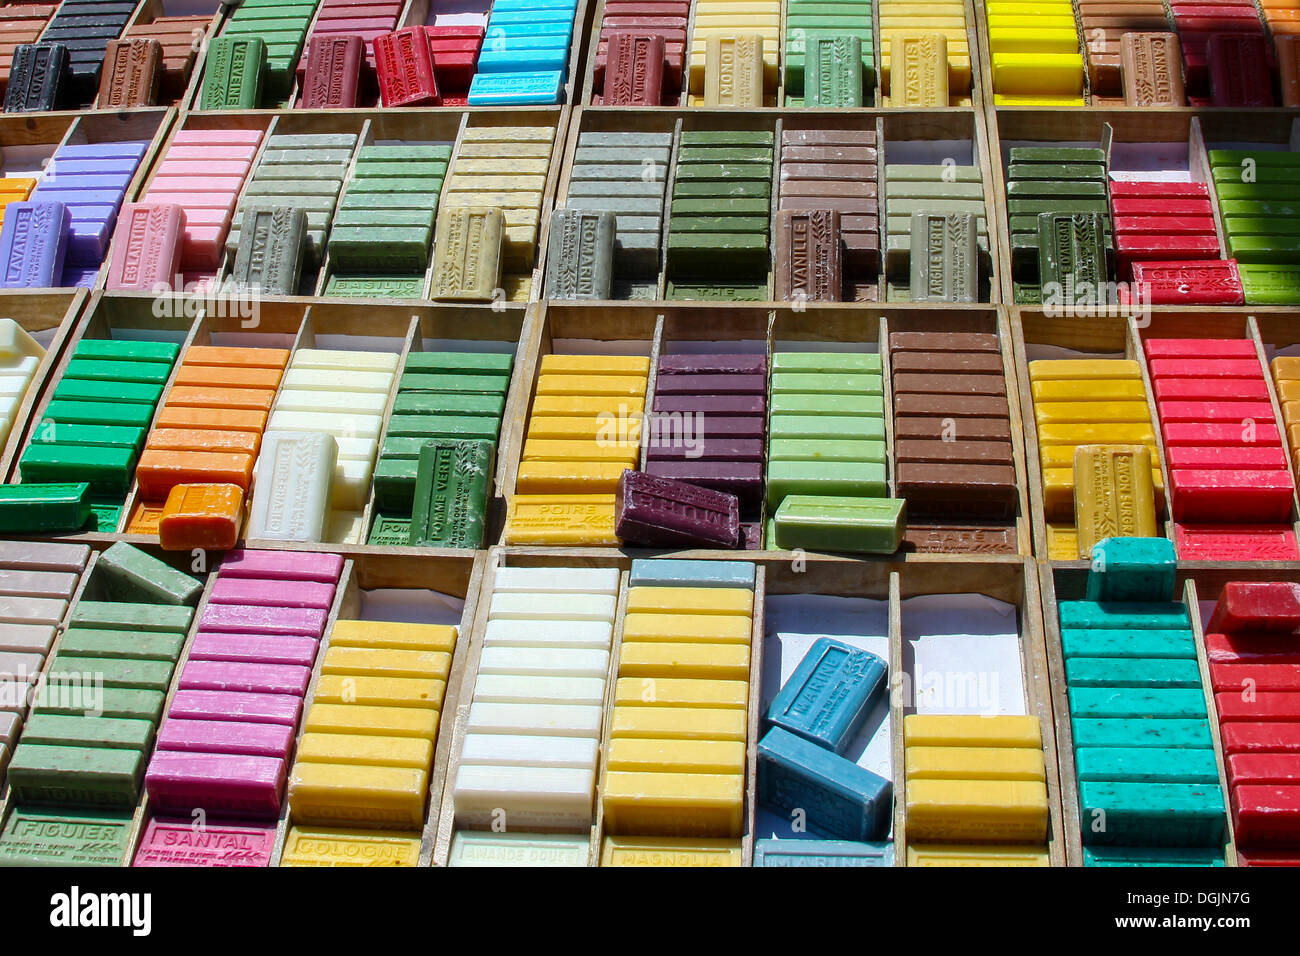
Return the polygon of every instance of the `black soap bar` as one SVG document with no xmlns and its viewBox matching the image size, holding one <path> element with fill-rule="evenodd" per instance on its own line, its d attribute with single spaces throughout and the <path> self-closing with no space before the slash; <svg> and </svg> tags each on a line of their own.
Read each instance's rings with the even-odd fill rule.
<svg viewBox="0 0 1300 956">
<path fill-rule="evenodd" d="M 4 113 L 49 111 L 57 108 L 67 74 L 68 64 L 68 50 L 64 44 L 43 42 L 16 46 L 14 53 L 6 95 Z"/>
</svg>

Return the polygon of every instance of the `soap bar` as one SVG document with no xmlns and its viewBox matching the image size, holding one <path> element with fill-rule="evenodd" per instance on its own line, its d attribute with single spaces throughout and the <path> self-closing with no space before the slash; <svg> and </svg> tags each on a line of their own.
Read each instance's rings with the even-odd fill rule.
<svg viewBox="0 0 1300 956">
<path fill-rule="evenodd" d="M 1260 33 L 1215 33 L 1210 34 L 1205 48 L 1210 80 L 1211 105 L 1222 107 L 1270 107 L 1274 105 L 1271 75 L 1269 67 L 1270 57 L 1264 35 Z"/>
<path fill-rule="evenodd" d="M 180 271 L 180 253 L 185 223 L 185 213 L 182 205 L 167 203 L 124 203 L 118 215 L 106 288 L 119 290 L 152 291 L 173 286 L 174 278 Z"/>
<path fill-rule="evenodd" d="M 804 106 L 810 108 L 857 108 L 864 106 L 864 70 L 861 37 L 854 35 L 836 35 L 810 32 L 802 39 L 806 48 L 804 56 Z"/>
<path fill-rule="evenodd" d="M 60 286 L 71 218 L 68 206 L 58 201 L 18 201 L 4 206 L 3 224 L 0 229 L 0 288 L 53 287 Z"/>
<path fill-rule="evenodd" d="M 375 65 L 379 80 L 381 101 L 385 107 L 396 107 L 426 105 L 438 106 L 441 102 L 429 38 L 424 28 L 418 24 L 376 37 L 373 42 Z"/>
<path fill-rule="evenodd" d="M 1091 561 L 1086 594 L 1087 600 L 1099 602 L 1172 601 L 1175 597 L 1176 556 L 1173 543 L 1166 538 L 1152 537 L 1114 537 L 1096 543 L 1089 552 L 1079 554 Z"/>
<path fill-rule="evenodd" d="M 613 213 L 561 209 L 553 211 L 550 228 L 546 280 L 547 297 L 554 299 L 609 299 L 612 278 L 615 231 L 615 218 Z"/>
<path fill-rule="evenodd" d="M 640 33 L 619 29 L 608 36 L 602 101 L 605 106 L 661 106 L 663 94 L 665 55 L 665 37 L 657 33 Z M 680 55 L 677 70 L 680 76 Z"/>
<path fill-rule="evenodd" d="M 1121 38 L 1121 51 L 1125 106 L 1167 106 L 1180 107 L 1186 105 L 1182 66 L 1182 54 L 1177 34 L 1172 33 L 1125 32 Z"/>
<path fill-rule="evenodd" d="M 892 842 L 868 842 L 837 840 L 794 839 L 780 840 L 771 838 L 755 840 L 753 867 L 889 867 L 894 865 L 894 848 Z"/>
<path fill-rule="evenodd" d="M 177 484 L 169 491 L 158 526 L 160 544 L 164 550 L 183 550 L 204 549 L 225 550 L 236 546 L 243 515 L 244 490 L 238 484 L 215 483 Z"/>
<path fill-rule="evenodd" d="M 768 808 L 781 813 L 801 809 L 806 813 L 807 825 L 812 831 L 836 838 L 856 840 L 877 840 L 888 834 L 892 809 L 892 786 L 889 781 L 780 727 L 772 727 L 758 743 L 758 800 Z"/>
<path fill-rule="evenodd" d="M 274 295 L 292 295 L 297 294 L 306 244 L 307 217 L 302 209 L 289 206 L 262 207 L 252 206 L 245 210 L 240 231 L 240 239 L 232 270 L 232 278 L 238 290 Z"/>
<path fill-rule="evenodd" d="M 203 588 L 202 582 L 129 544 L 120 540 L 100 554 L 95 573 L 96 580 L 104 580 L 106 595 L 113 600 L 178 605 L 196 605 Z"/>
<path fill-rule="evenodd" d="M 357 96 L 362 60 L 365 54 L 365 44 L 361 36 L 337 34 L 314 35 L 308 42 L 307 63 L 303 78 L 299 106 L 304 109 L 353 108 L 357 105 Z"/>
<path fill-rule="evenodd" d="M 1224 586 L 1213 614 L 1206 627 L 1206 634 L 1290 634 L 1300 627 L 1300 585 L 1283 582 L 1228 582 Z"/>
<path fill-rule="evenodd" d="M 337 454 L 337 443 L 332 435 L 321 432 L 268 431 L 264 436 L 258 466 L 259 478 L 253 493 L 248 524 L 248 537 L 298 541 L 321 541 L 329 504 Z"/>
<path fill-rule="evenodd" d="M 906 523 L 906 501 L 902 499 L 793 494 L 784 496 L 775 512 L 775 544 L 782 549 L 808 549 L 822 551 L 892 554 L 898 550 Z"/>
<path fill-rule="evenodd" d="M 889 36 L 891 69 L 890 82 L 890 104 L 897 107 L 924 108 L 949 106 L 949 62 L 947 37 L 941 33 L 894 32 Z"/>
<path fill-rule="evenodd" d="M 1083 827 L 1083 839 L 1092 844 L 1123 846 L 1220 846 L 1226 826 L 1224 803 L 1218 784 L 1198 784 L 1082 781 L 1079 788 L 1080 815 L 1083 820 L 1097 819 L 1104 814 L 1105 828 Z"/>
<path fill-rule="evenodd" d="M 158 40 L 147 38 L 109 40 L 106 48 L 96 105 L 97 109 L 122 109 L 156 105 L 162 71 L 163 49 Z"/>
<path fill-rule="evenodd" d="M 131 812 L 114 813 L 102 810 L 94 812 L 68 811 L 56 812 L 46 809 L 17 807 L 9 814 L 0 837 L 0 866 L 57 866 L 78 867 L 93 866 L 114 867 L 121 866 L 131 839 L 133 820 Z"/>
<path fill-rule="evenodd" d="M 840 301 L 843 297 L 843 273 L 840 213 L 833 209 L 812 210 L 782 210 L 777 213 L 777 243 L 776 266 L 777 299 L 783 301 Z"/>
<path fill-rule="evenodd" d="M 492 302 L 499 286 L 505 226 L 501 209 L 486 207 L 461 207 L 442 210 L 438 217 L 434 254 L 432 299 L 440 301 Z"/>
<path fill-rule="evenodd" d="M 867 716 L 879 701 L 885 690 L 887 668 L 885 662 L 875 655 L 828 638 L 819 638 L 811 647 L 769 706 L 765 718 L 768 724 L 781 727 L 818 745 L 842 754 L 852 741 Z"/>
<path fill-rule="evenodd" d="M 492 478 L 494 447 L 491 441 L 435 439 L 424 443 L 419 455 L 409 544 L 418 547 L 478 548 L 482 546 L 485 531 L 487 500 Z"/>
<path fill-rule="evenodd" d="M 1038 215 L 1039 233 L 1038 269 L 1044 299 L 1050 301 L 1066 301 L 1076 304 L 1097 304 L 1106 302 L 1105 282 L 1107 277 L 1106 256 L 1106 220 L 1099 213 L 1066 213 L 1046 212 Z"/>
<path fill-rule="evenodd" d="M 311 827 L 292 825 L 286 837 L 280 865 L 293 867 L 304 866 L 417 866 L 420 858 L 420 840 L 398 833 L 353 829 Z"/>
<path fill-rule="evenodd" d="M 705 58 L 703 104 L 707 107 L 758 108 L 763 107 L 764 77 L 763 34 L 722 35 L 710 33 L 705 39 Z"/>
<path fill-rule="evenodd" d="M 696 837 L 643 837 L 606 835 L 602 844 L 600 867 L 723 867 L 743 865 L 740 842 L 732 839 L 708 839 Z"/>
<path fill-rule="evenodd" d="M 0 486 L 0 531 L 19 534 L 53 531 L 76 532 L 84 528 L 91 517 L 90 483 L 25 483 Z"/>
<path fill-rule="evenodd" d="M 964 840 L 1046 842 L 1048 823 L 1047 789 L 1043 781 L 1025 780 L 911 779 L 907 781 L 906 816 L 909 838 L 921 842 L 928 840 Z"/>
<path fill-rule="evenodd" d="M 615 497 L 615 531 L 623 541 L 654 547 L 705 547 L 736 548 L 739 538 L 739 504 L 734 495 L 625 469 L 619 480 Z"/>
<path fill-rule="evenodd" d="M 270 866 L 277 831 L 272 826 L 244 826 L 207 822 L 203 830 L 196 830 L 191 819 L 169 820 L 154 817 L 147 822 L 132 864 L 136 867 L 222 867 L 243 866 L 261 867 Z"/>
<path fill-rule="evenodd" d="M 264 75 L 267 64 L 267 44 L 260 36 L 216 36 L 208 42 L 200 99 L 201 109 L 254 109 L 260 106 Z"/>
<path fill-rule="evenodd" d="M 1075 516 L 1080 557 L 1091 557 L 1094 544 L 1108 538 L 1154 537 L 1158 533 L 1153 485 L 1151 479 L 1151 453 L 1145 445 L 1080 445 L 1074 451 Z"/>
<path fill-rule="evenodd" d="M 68 83 L 69 47 L 65 42 L 20 43 L 13 50 L 7 81 L 4 112 L 8 113 L 53 111 L 59 108 L 65 87 Z"/>
<path fill-rule="evenodd" d="M 978 300 L 978 247 L 972 214 L 942 214 L 917 211 L 911 215 L 910 293 L 913 301 L 974 302 Z"/>
</svg>

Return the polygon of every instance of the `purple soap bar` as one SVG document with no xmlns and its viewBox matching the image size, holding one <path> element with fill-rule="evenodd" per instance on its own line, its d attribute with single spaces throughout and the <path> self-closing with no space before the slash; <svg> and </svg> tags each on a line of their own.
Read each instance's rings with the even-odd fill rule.
<svg viewBox="0 0 1300 956">
<path fill-rule="evenodd" d="M 763 544 L 763 532 L 762 523 L 757 521 L 742 522 L 740 530 L 740 548 L 744 550 L 762 550 Z"/>
<path fill-rule="evenodd" d="M 766 356 L 762 354 L 714 354 L 679 354 L 661 355 L 658 364 L 658 372 L 659 376 L 713 374 L 757 374 L 765 377 L 767 368 Z"/>
<path fill-rule="evenodd" d="M 210 814 L 258 819 L 273 819 L 278 815 L 286 776 L 286 760 L 255 756 L 158 751 L 151 760 L 145 782 L 151 803 L 158 812 L 187 814 L 197 807 Z"/>
<path fill-rule="evenodd" d="M 625 469 L 619 480 L 615 498 L 616 535 L 626 543 L 655 547 L 698 547 L 735 548 L 739 540 L 739 506 L 737 496 Z"/>
<path fill-rule="evenodd" d="M 256 550 L 240 549 L 232 552 L 222 562 L 219 575 L 246 578 L 261 578 L 277 580 L 302 580 L 336 584 L 344 568 L 342 555 L 310 552 Z"/>
<path fill-rule="evenodd" d="M 183 667 L 179 687 L 183 690 L 209 690 L 251 693 L 292 694 L 305 695 L 311 673 L 311 668 L 293 665 L 258 664 L 218 661 L 189 660 Z"/>
<path fill-rule="evenodd" d="M 294 727 L 270 723 L 237 721 L 198 721 L 167 717 L 158 731 L 156 750 L 246 755 L 287 758 L 294 739 Z"/>
<path fill-rule="evenodd" d="M 46 172 L 47 179 L 51 176 L 56 183 L 59 177 L 71 177 L 89 175 L 118 175 L 125 182 L 133 176 L 137 165 L 137 159 L 129 157 L 87 157 L 79 156 L 69 157 L 60 152 L 54 156 Z"/>
<path fill-rule="evenodd" d="M 762 461 L 764 446 L 763 439 L 736 439 L 716 434 L 706 425 L 702 435 L 694 436 L 691 442 L 677 440 L 670 434 L 657 444 L 653 438 L 647 449 L 651 460 L 741 461 Z"/>
<path fill-rule="evenodd" d="M 120 204 L 121 192 L 114 190 L 85 190 L 60 184 L 59 186 L 44 186 L 38 190 L 41 201 L 56 201 L 64 203 L 71 211 L 81 207 L 116 207 Z"/>
<path fill-rule="evenodd" d="M 312 667 L 318 648 L 318 640 L 308 637 L 227 634 L 215 632 L 201 632 L 194 638 L 188 660 L 228 661 L 250 663 L 287 664 Z"/>
<path fill-rule="evenodd" d="M 61 202 L 29 201 L 15 201 L 5 207 L 3 225 L 0 229 L 0 266 L 4 270 L 0 280 L 0 288 L 49 288 L 57 285 L 62 275 L 70 217 L 67 208 Z"/>
<path fill-rule="evenodd" d="M 241 720 L 276 723 L 296 727 L 302 704 L 301 698 L 293 695 L 191 690 L 178 690 L 168 711 L 168 718 L 200 720 Z"/>
<path fill-rule="evenodd" d="M 188 817 L 181 819 L 152 818 L 147 824 L 132 865 L 138 867 L 265 867 L 270 865 L 276 836 L 276 826 L 240 826 L 207 821 L 202 828 L 195 827 L 193 819 Z"/>
<path fill-rule="evenodd" d="M 205 630 L 255 634 L 308 636 L 318 638 L 322 635 L 328 612 L 314 608 L 297 608 L 263 607 L 243 605 L 207 604 L 201 619 L 201 628 Z"/>
<path fill-rule="evenodd" d="M 765 395 L 688 395 L 684 396 L 656 394 L 653 404 L 653 410 L 657 412 L 696 412 L 708 414 L 731 415 L 764 415 L 766 411 Z"/>
<path fill-rule="evenodd" d="M 75 216 L 69 223 L 65 256 L 67 265 L 88 266 L 102 262 L 107 252 L 108 245 L 116 219 L 116 210 L 107 219 L 99 220 L 88 217 Z"/>
<path fill-rule="evenodd" d="M 764 395 L 766 391 L 766 376 L 761 374 L 679 374 L 662 376 L 656 380 L 656 394 L 671 395 Z"/>
<path fill-rule="evenodd" d="M 95 266 L 65 266 L 62 274 L 61 287 L 82 287 L 89 288 L 93 286 L 99 274 L 99 267 Z"/>
<path fill-rule="evenodd" d="M 763 495 L 762 464 L 755 462 L 731 462 L 688 460 L 678 460 L 668 461 L 659 460 L 647 462 L 646 472 L 652 475 L 736 495 L 742 510 L 748 514 L 759 510 Z"/>
<path fill-rule="evenodd" d="M 109 159 L 129 157 L 137 161 L 142 158 L 149 144 L 147 141 L 121 141 L 117 142 L 101 142 L 82 144 L 65 144 L 58 149 L 57 159 L 79 159 L 96 158 Z"/>
<path fill-rule="evenodd" d="M 706 438 L 723 437 L 734 439 L 756 438 L 761 439 L 765 437 L 766 418 L 762 415 L 740 416 L 729 416 L 707 415 L 702 418 L 701 432 Z"/>
<path fill-rule="evenodd" d="M 277 606 L 328 610 L 332 604 L 335 590 L 335 585 L 301 580 L 287 587 L 283 582 L 266 579 L 238 578 L 222 574 L 215 582 L 209 599 L 210 603 L 225 604 L 241 604 L 255 606 Z"/>
</svg>

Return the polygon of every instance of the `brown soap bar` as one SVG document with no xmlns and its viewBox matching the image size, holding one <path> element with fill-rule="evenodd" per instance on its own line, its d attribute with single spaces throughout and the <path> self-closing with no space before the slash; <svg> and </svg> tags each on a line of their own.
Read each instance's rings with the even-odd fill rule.
<svg viewBox="0 0 1300 956">
<path fill-rule="evenodd" d="M 976 418 L 1009 417 L 1009 407 L 1006 398 L 1000 395 L 928 394 L 905 393 L 895 395 L 894 406 L 896 415 L 910 415 Z"/>
<path fill-rule="evenodd" d="M 817 163 L 836 162 L 859 163 L 878 163 L 878 152 L 875 147 L 855 146 L 818 146 L 790 145 L 782 147 L 781 158 L 783 162 L 813 162 Z"/>
<path fill-rule="evenodd" d="M 1283 107 L 1293 107 L 1300 106 L 1300 36 L 1292 34 L 1276 36 L 1275 42 L 1278 75 Z"/>
<path fill-rule="evenodd" d="M 157 40 L 151 39 L 114 39 L 107 44 L 104 65 L 100 75 L 100 83 L 96 104 L 98 109 L 122 109 L 152 106 L 157 103 L 158 90 L 162 69 L 162 46 Z"/>
<path fill-rule="evenodd" d="M 790 178 L 786 176 L 787 165 L 783 165 L 782 172 L 781 197 L 815 197 L 822 199 L 830 197 L 841 198 L 874 199 L 879 195 L 874 170 L 868 180 L 833 179 L 810 179 Z M 878 209 L 878 205 L 873 202 L 871 209 Z M 834 208 L 847 212 L 837 204 Z M 792 164 L 796 166 L 805 166 L 808 164 Z M 827 168 L 849 168 L 836 166 Z"/>
<path fill-rule="evenodd" d="M 810 146 L 877 146 L 875 130 L 824 130 L 814 129 L 806 130 L 785 128 L 782 132 L 781 142 L 783 146 L 791 145 Z"/>
<path fill-rule="evenodd" d="M 841 213 L 841 231 L 870 231 L 874 232 L 878 230 L 878 201 L 874 198 L 843 198 L 823 195 L 803 196 L 785 195 L 784 191 L 779 204 L 779 209 L 801 209 L 834 208 Z M 852 219 L 852 226 L 845 220 Z"/>
<path fill-rule="evenodd" d="M 891 352 L 891 368 L 894 372 L 965 373 L 1003 373 L 1001 354 L 991 353 L 961 352 Z"/>
<path fill-rule="evenodd" d="M 781 301 L 839 301 L 842 297 L 843 271 L 839 213 L 831 209 L 800 211 L 781 210 L 777 217 L 776 281 L 777 299 Z"/>
<path fill-rule="evenodd" d="M 924 553 L 1015 554 L 1017 549 L 1015 525 L 999 524 L 964 524 L 930 523 L 914 521 L 909 517 L 908 526 L 904 533 L 903 550 Z"/>
<path fill-rule="evenodd" d="M 1186 97 L 1183 84 L 1181 55 L 1178 38 L 1174 33 L 1124 33 L 1122 40 L 1122 62 L 1125 102 L 1127 106 L 1186 106 Z"/>
<path fill-rule="evenodd" d="M 930 332 L 910 332 L 896 331 L 889 334 L 889 347 L 892 352 L 916 351 L 925 352 L 1000 352 L 997 336 L 992 333 Z"/>
<path fill-rule="evenodd" d="M 895 373 L 893 377 L 894 393 L 937 393 L 967 396 L 1004 396 L 1006 392 L 1005 380 L 1002 374 L 942 374 L 936 375 L 928 373 Z"/>
<path fill-rule="evenodd" d="M 1014 470 L 1011 466 L 972 464 L 899 462 L 896 471 L 896 494 L 907 499 L 909 514 L 959 514 L 981 517 L 1009 517 L 1015 514 L 1018 495 Z"/>
<path fill-rule="evenodd" d="M 894 435 L 896 443 L 907 439 L 940 440 L 958 433 L 964 440 L 992 440 L 1011 441 L 1010 421 L 1005 417 L 963 417 L 959 419 L 952 416 L 918 415 L 898 414 L 894 421 Z"/>
<path fill-rule="evenodd" d="M 816 181 L 827 180 L 858 183 L 874 179 L 876 175 L 876 165 L 872 163 L 823 163 L 783 162 L 781 166 L 781 180 L 812 180 Z"/>
<path fill-rule="evenodd" d="M 1012 465 L 1012 447 L 1009 442 L 997 441 L 966 440 L 958 422 L 954 419 L 953 440 L 900 439 L 896 441 L 895 456 L 898 462 L 938 462 L 947 461 L 980 464 Z"/>
</svg>

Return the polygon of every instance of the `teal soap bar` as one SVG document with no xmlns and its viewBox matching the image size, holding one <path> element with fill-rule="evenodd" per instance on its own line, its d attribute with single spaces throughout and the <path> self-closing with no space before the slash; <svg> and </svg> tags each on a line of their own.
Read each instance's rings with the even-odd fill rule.
<svg viewBox="0 0 1300 956">
<path fill-rule="evenodd" d="M 1201 689 L 1175 688 L 1163 689 L 1070 687 L 1069 691 L 1070 711 L 1076 717 L 1161 718 L 1206 718 L 1206 699 Z"/>
<path fill-rule="evenodd" d="M 117 542 L 101 553 L 95 568 L 96 580 L 102 579 L 104 596 L 118 601 L 180 605 L 196 605 L 203 589 L 202 582 L 126 542 Z"/>
<path fill-rule="evenodd" d="M 1079 788 L 1080 820 L 1083 843 L 1089 844 L 1168 846 L 1220 846 L 1225 835 L 1225 806 L 1218 784 L 1147 783 L 1082 781 Z"/>
<path fill-rule="evenodd" d="M 1147 658 L 1196 659 L 1195 638 L 1190 630 L 1102 629 L 1066 629 L 1061 632 L 1062 649 L 1066 658 Z"/>
<path fill-rule="evenodd" d="M 1074 716 L 1071 727 L 1075 747 L 1193 748 L 1210 748 L 1214 745 L 1207 719 L 1171 718 L 1167 719 L 1119 718 L 1095 718 Z"/>
<path fill-rule="evenodd" d="M 1201 676 L 1196 658 L 1187 659 L 1103 658 L 1067 657 L 1065 664 L 1068 687 L 1102 687 L 1201 688 Z"/>
<path fill-rule="evenodd" d="M 192 608 L 185 606 L 158 605 L 82 599 L 74 607 L 70 623 L 75 626 L 115 630 L 134 630 L 184 633 L 188 631 L 194 613 Z"/>
<path fill-rule="evenodd" d="M 1217 784 L 1219 779 L 1217 763 L 1213 749 L 1181 749 L 1113 747 L 1109 748 L 1081 747 L 1075 750 L 1076 777 L 1081 781 L 1105 781 L 1120 782 Z"/>
<path fill-rule="evenodd" d="M 890 842 L 876 842 L 836 840 L 790 839 L 760 839 L 755 842 L 753 867 L 889 867 L 894 865 L 894 845 Z"/>
<path fill-rule="evenodd" d="M 1110 604 L 1091 601 L 1065 601 L 1059 603 L 1060 623 L 1062 628 L 1189 629 L 1190 619 L 1185 605 L 1166 602 L 1127 602 Z"/>
<path fill-rule="evenodd" d="M 1176 599 L 1175 582 L 1177 561 L 1173 542 L 1166 538 L 1144 537 L 1118 537 L 1102 540 L 1092 548 L 1086 595 L 1087 600 L 1101 602 L 1172 601 Z"/>
<path fill-rule="evenodd" d="M 663 559 L 638 559 L 632 561 L 629 583 L 629 587 L 732 587 L 754 589 L 756 566 L 752 562 Z"/>
<path fill-rule="evenodd" d="M 1094 846 L 1083 848 L 1083 865 L 1087 867 L 1222 867 L 1226 865 L 1222 849 L 1204 847 L 1122 847 Z"/>
<path fill-rule="evenodd" d="M 86 482 L 71 483 L 35 483 L 0 485 L 0 532 L 19 534 L 47 532 L 71 532 L 81 530 L 90 518 L 90 484 Z"/>
</svg>

